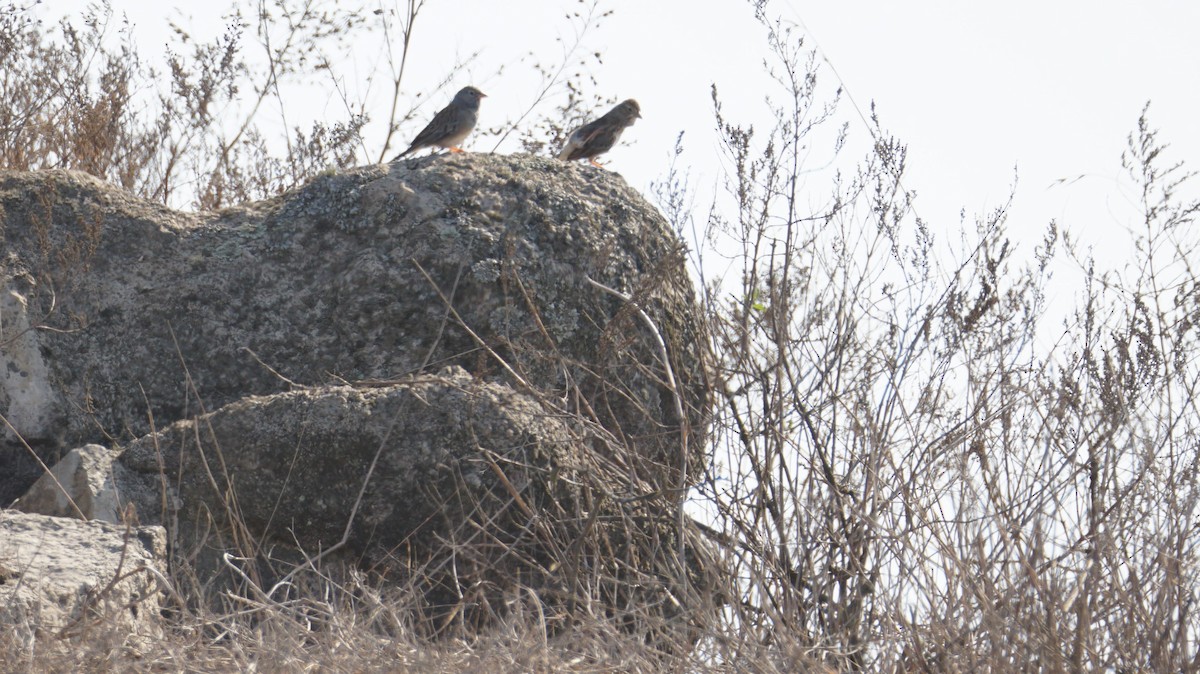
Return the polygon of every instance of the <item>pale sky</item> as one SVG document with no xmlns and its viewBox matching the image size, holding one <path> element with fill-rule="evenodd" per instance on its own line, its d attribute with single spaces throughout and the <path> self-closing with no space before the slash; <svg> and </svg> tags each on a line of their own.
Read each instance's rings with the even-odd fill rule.
<svg viewBox="0 0 1200 674">
<path fill-rule="evenodd" d="M 957 229 L 960 209 L 970 218 L 1004 202 L 1016 173 L 1019 178 L 1011 222 L 1014 232 L 1038 240 L 1048 219 L 1055 218 L 1085 242 L 1106 243 L 1130 225 L 1129 185 L 1121 176 L 1120 155 L 1145 101 L 1152 100 L 1151 121 L 1172 148 L 1169 158 L 1200 163 L 1200 39 L 1200 4 L 1191 0 L 1004 2 L 845 0 L 771 0 L 766 13 L 796 24 L 822 60 L 822 78 L 832 86 L 841 83 L 864 114 L 873 100 L 886 127 L 908 145 L 910 170 L 905 186 L 918 192 L 917 211 L 936 231 Z M 584 49 L 603 53 L 603 63 L 593 69 L 601 93 L 640 100 L 643 116 L 605 160 L 639 190 L 664 174 L 676 136 L 684 130 L 685 157 L 700 193 L 713 189 L 720 172 L 709 85 L 717 84 L 730 116 L 766 127 L 764 96 L 779 93 L 763 75 L 764 33 L 744 0 L 612 0 L 601 5 L 614 11 L 584 42 Z M 560 52 L 556 37 L 570 38 L 571 27 L 562 15 L 589 4 L 562 0 L 429 0 L 419 21 L 409 82 L 414 91 L 427 89 L 465 55 L 478 50 L 482 56 L 445 92 L 435 95 L 420 125 L 402 129 L 397 142 L 407 142 L 457 88 L 473 83 L 489 94 L 480 113 L 485 123 L 515 116 L 528 105 L 539 85 L 524 56 L 531 51 L 549 62 Z M 224 0 L 207 3 L 153 0 L 112 0 L 115 12 L 129 16 L 143 54 L 150 59 L 160 55 L 167 36 L 164 15 L 185 16 L 198 37 L 218 34 Z M 325 74 L 314 74 L 311 100 L 288 121 L 306 127 L 302 114 L 334 116 L 341 111 Z M 338 65 L 347 88 L 363 92 L 365 74 L 378 64 L 378 49 Z M 863 139 L 868 132 L 845 101 L 852 136 Z M 84 5 L 82 0 L 55 3 L 56 12 Z M 380 124 L 388 111 L 381 96 L 374 114 Z M 467 149 L 490 150 L 467 139 Z M 1052 188 L 1056 179 L 1081 180 Z M 367 140 L 381 143 L 377 129 Z"/>
<path fill-rule="evenodd" d="M 856 97 L 876 99 L 890 128 L 909 144 L 916 187 L 923 197 L 946 202 L 925 207 L 935 214 L 953 208 L 954 198 L 971 213 L 1000 203 L 1015 165 L 1020 176 L 1014 215 L 1041 223 L 1055 217 L 1072 230 L 1125 226 L 1119 157 L 1145 103 L 1151 101 L 1150 120 L 1173 149 L 1171 158 L 1200 164 L 1200 87 L 1196 86 L 1200 68 L 1200 3 L 1165 0 L 1143 2 L 1077 1 L 978 3 L 926 0 L 901 3 L 850 1 L 831 3 L 791 0 L 791 4 Z M 1049 187 L 1056 179 L 1087 176 L 1070 186 Z"/>
</svg>

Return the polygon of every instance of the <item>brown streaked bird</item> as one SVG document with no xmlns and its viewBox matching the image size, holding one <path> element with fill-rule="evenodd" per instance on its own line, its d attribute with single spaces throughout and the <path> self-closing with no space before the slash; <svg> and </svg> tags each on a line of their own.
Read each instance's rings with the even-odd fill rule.
<svg viewBox="0 0 1200 674">
<path fill-rule="evenodd" d="M 626 99 L 603 116 L 585 125 L 572 133 L 567 143 L 559 154 L 557 159 L 569 161 L 586 158 L 589 162 L 598 167 L 603 166 L 594 159 L 611 149 L 620 137 L 623 131 L 641 117 L 639 104 L 633 99 Z"/>
<path fill-rule="evenodd" d="M 430 123 L 419 133 L 406 150 L 391 161 L 395 161 L 421 149 L 436 146 L 448 149 L 454 153 L 464 152 L 458 146 L 475 127 L 481 100 L 487 96 L 474 86 L 467 86 L 459 91 L 449 105 L 438 112 Z"/>
</svg>

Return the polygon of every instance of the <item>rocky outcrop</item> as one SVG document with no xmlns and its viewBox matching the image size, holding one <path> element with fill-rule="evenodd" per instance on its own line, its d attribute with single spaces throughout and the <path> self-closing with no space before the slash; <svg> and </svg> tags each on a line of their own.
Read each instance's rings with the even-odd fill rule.
<svg viewBox="0 0 1200 674">
<path fill-rule="evenodd" d="M 143 202 L 83 174 L 62 172 L 0 174 L 3 251 L 0 266 L 0 406 L 6 416 L 0 473 L 23 476 L 0 487 L 0 499 L 11 502 L 39 473 L 30 448 L 51 464 L 71 449 L 89 442 L 126 442 L 167 425 L 243 399 L 305 387 L 399 378 L 456 365 L 478 378 L 560 401 L 563 408 L 598 423 L 628 448 L 637 477 L 663 487 L 677 487 L 681 426 L 691 425 L 691 465 L 700 466 L 706 399 L 698 312 L 676 240 L 659 214 L 612 173 L 533 157 L 470 155 L 418 160 L 321 176 L 303 188 L 272 200 L 213 213 L 184 214 Z M 589 284 L 589 279 L 630 294 L 662 333 L 680 387 L 686 419 L 678 416 L 655 338 L 630 304 Z"/>
<path fill-rule="evenodd" d="M 185 214 L 150 204 L 77 173 L 0 174 L 0 414 L 0 499 L 7 503 L 41 478 L 17 503 L 29 512 L 164 526 L 171 569 L 200 582 L 262 583 L 256 594 L 300 564 L 346 562 L 423 591 L 437 626 L 497 616 L 510 589 L 534 589 L 549 613 L 599 600 L 611 606 L 657 606 L 657 619 L 668 618 L 701 582 L 703 547 L 679 520 L 681 465 L 701 466 L 707 398 L 701 321 L 677 240 L 659 214 L 612 173 L 534 157 L 471 155 L 430 158 L 325 175 L 279 198 L 214 213 Z"/>
</svg>

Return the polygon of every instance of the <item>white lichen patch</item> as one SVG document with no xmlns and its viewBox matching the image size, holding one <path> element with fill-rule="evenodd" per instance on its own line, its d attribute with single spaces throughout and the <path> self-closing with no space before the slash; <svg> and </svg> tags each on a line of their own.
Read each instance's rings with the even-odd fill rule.
<svg viewBox="0 0 1200 674">
<path fill-rule="evenodd" d="M 55 408 L 55 396 L 49 381 L 49 371 L 39 348 L 37 329 L 31 326 L 26 298 L 14 290 L 6 289 L 0 290 L 0 409 L 9 423 L 0 425 L 5 440 L 14 441 L 13 428 L 27 441 L 49 437 Z"/>
</svg>

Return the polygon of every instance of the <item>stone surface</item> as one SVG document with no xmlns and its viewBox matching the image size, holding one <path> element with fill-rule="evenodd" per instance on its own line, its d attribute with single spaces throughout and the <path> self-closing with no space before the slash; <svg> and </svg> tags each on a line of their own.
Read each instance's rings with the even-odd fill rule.
<svg viewBox="0 0 1200 674">
<path fill-rule="evenodd" d="M 76 517 L 113 523 L 121 523 L 121 500 L 113 477 L 114 461 L 118 453 L 99 445 L 89 444 L 71 451 L 51 469 L 50 474 L 44 475 L 14 504 L 15 508 L 24 512 L 71 518 Z"/>
<path fill-rule="evenodd" d="M 437 374 L 419 376 L 394 385 L 367 388 L 325 387 L 244 399 L 193 421 L 184 421 L 129 444 L 117 462 L 126 469 L 117 481 L 123 494 L 146 494 L 134 499 L 140 521 L 177 527 L 171 540 L 190 558 L 194 551 L 239 548 L 239 555 L 252 558 L 269 549 L 298 548 L 311 556 L 338 543 L 350 524 L 349 557 L 381 560 L 403 545 L 426 546 L 459 526 L 479 508 L 491 514 L 494 534 L 504 535 L 501 514 L 512 500 L 509 484 L 529 507 L 540 508 L 557 499 L 572 500 L 582 463 L 580 453 L 590 436 L 548 413 L 542 404 L 503 385 L 477 381 L 458 367 Z M 153 491 L 160 484 L 169 490 L 166 501 Z M 498 479 L 497 467 L 505 474 L 506 486 Z M 162 513 L 162 503 L 178 504 Z"/>
<path fill-rule="evenodd" d="M 26 298 L 14 290 L 0 293 L 0 350 L 4 354 L 2 359 L 4 367 L 0 367 L 0 407 L 8 423 L 0 425 L 0 437 L 10 444 L 18 441 L 13 429 L 20 429 L 22 434 L 35 438 L 50 437 L 55 414 L 60 402 L 51 386 L 47 365 L 39 348 L 38 335 L 32 326 L 28 312 Z"/>
<path fill-rule="evenodd" d="M 483 623 L 500 615 L 512 592 L 535 591 L 551 613 L 597 602 L 653 606 L 670 620 L 688 587 L 701 587 L 702 549 L 678 517 L 681 428 L 690 428 L 689 462 L 701 466 L 707 399 L 701 314 L 683 265 L 681 245 L 660 215 L 613 173 L 535 157 L 470 155 L 433 157 L 324 175 L 278 198 L 211 213 L 179 213 L 139 200 L 86 175 L 66 172 L 0 173 L 0 409 L 0 503 L 9 503 L 40 477 L 18 506 L 40 512 L 163 525 L 171 570 L 197 584 L 184 592 L 187 603 L 219 600 L 227 589 L 257 597 L 301 561 L 320 555 L 321 573 L 349 564 L 421 592 L 434 625 Z M 657 338 L 639 307 L 659 332 L 679 381 L 685 413 L 678 414 Z M 96 549 L 111 550 L 111 529 L 89 521 Z M 46 536 L 76 541 L 75 521 Z M 593 281 L 632 295 L 634 303 L 598 289 Z M 33 454 L 54 469 L 43 477 Z"/>
<path fill-rule="evenodd" d="M 81 173 L 0 173 L 0 408 L 26 443 L 51 465 L 69 450 L 90 442 L 119 443 L 251 396 L 348 381 L 395 378 L 458 364 L 478 378 L 570 402 L 574 412 L 595 419 L 628 446 L 640 477 L 661 485 L 676 487 L 680 425 L 653 337 L 626 303 L 587 284 L 589 278 L 633 295 L 661 329 L 682 388 L 692 432 L 692 465 L 700 465 L 706 403 L 699 315 L 678 243 L 660 215 L 613 173 L 536 157 L 469 155 L 415 160 L 324 175 L 279 198 L 212 213 L 179 213 L 145 202 Z M 20 441 L 8 432 L 0 446 L 0 504 L 19 496 L 40 473 Z"/>
<path fill-rule="evenodd" d="M 89 629 L 98 624 L 125 626 L 133 637 L 153 638 L 160 633 L 160 590 L 157 578 L 146 569 L 151 568 L 163 575 L 166 571 L 165 533 L 161 527 L 132 527 L 0 510 L 0 629 L 15 631 L 27 645 L 44 638 L 85 637 Z"/>
</svg>

